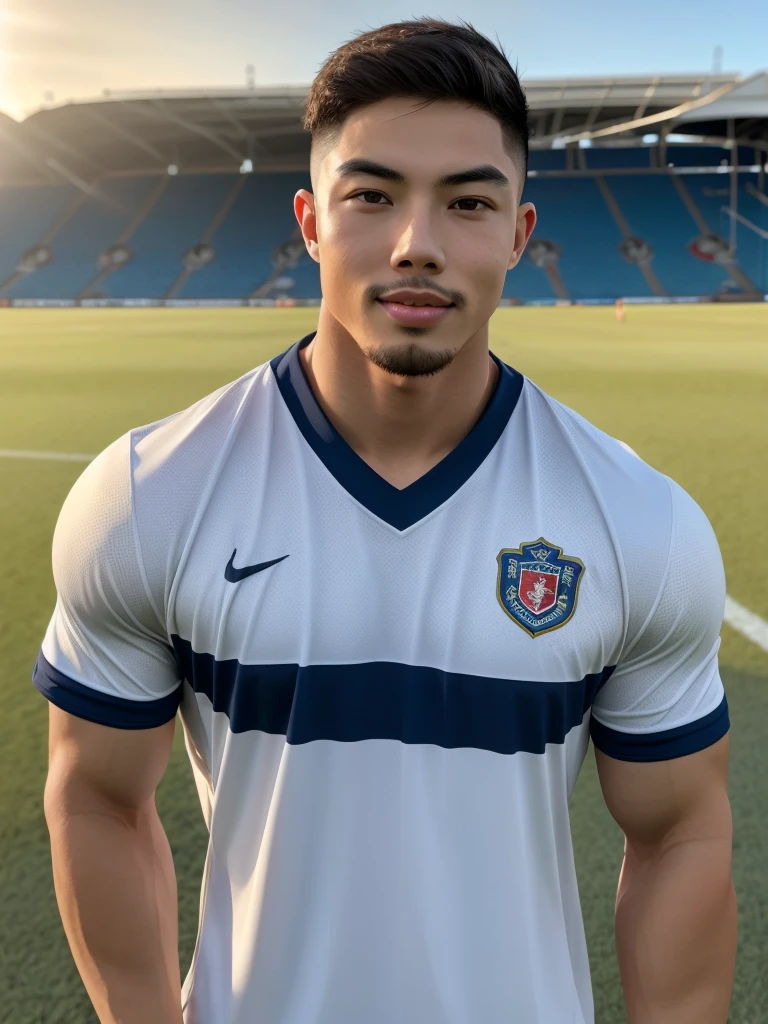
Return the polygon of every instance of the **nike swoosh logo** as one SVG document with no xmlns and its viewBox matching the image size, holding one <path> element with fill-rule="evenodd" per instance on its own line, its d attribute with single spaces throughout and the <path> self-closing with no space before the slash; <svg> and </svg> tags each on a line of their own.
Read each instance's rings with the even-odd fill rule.
<svg viewBox="0 0 768 1024">
<path fill-rule="evenodd" d="M 252 575 L 270 567 L 280 562 L 290 555 L 285 555 L 278 558 L 253 565 L 239 568 L 235 568 L 233 564 L 237 549 L 235 549 L 225 569 L 224 575 L 226 580 L 230 582 L 238 582 Z"/>
</svg>

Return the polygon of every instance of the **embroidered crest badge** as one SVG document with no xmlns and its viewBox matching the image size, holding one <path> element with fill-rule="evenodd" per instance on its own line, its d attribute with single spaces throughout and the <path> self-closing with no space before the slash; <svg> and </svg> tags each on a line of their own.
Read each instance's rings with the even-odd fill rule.
<svg viewBox="0 0 768 1024">
<path fill-rule="evenodd" d="M 572 617 L 576 608 L 579 587 L 585 567 L 579 559 L 561 554 L 563 549 L 539 537 L 537 541 L 522 544 L 518 549 L 502 549 L 497 556 L 498 568 L 497 597 L 504 611 L 532 638 L 565 625 Z"/>
</svg>

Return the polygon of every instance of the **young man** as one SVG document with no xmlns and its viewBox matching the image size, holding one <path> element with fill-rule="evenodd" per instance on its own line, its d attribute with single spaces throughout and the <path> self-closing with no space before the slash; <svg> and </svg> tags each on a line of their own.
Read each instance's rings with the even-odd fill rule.
<svg viewBox="0 0 768 1024">
<path fill-rule="evenodd" d="M 45 796 L 58 900 L 72 952 L 102 1022 L 214 1024 L 591 1024 L 595 1016 L 569 829 L 568 803 L 592 733 L 606 803 L 627 837 L 615 918 L 618 951 L 631 1024 L 725 1024 L 732 985 L 736 930 L 726 775 L 728 711 L 716 664 L 725 588 L 718 546 L 704 514 L 677 485 L 488 353 L 488 321 L 535 225 L 535 210 L 522 200 L 528 149 L 527 106 L 517 77 L 501 51 L 471 28 L 423 19 L 369 32 L 333 53 L 312 86 L 304 123 L 312 134 L 312 186 L 295 195 L 295 210 L 310 256 L 320 264 L 323 298 L 317 329 L 275 359 L 166 420 L 130 431 L 103 452 L 74 485 L 57 522 L 53 559 L 58 598 L 33 681 L 51 702 L 50 770 Z M 190 974 L 180 988 L 173 863 L 153 799 L 171 750 L 177 707 L 211 839 L 203 879 L 199 938 Z"/>
</svg>

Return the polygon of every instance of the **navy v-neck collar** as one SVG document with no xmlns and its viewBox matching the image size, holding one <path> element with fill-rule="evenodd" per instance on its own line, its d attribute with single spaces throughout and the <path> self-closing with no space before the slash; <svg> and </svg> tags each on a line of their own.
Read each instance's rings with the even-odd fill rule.
<svg viewBox="0 0 768 1024">
<path fill-rule="evenodd" d="M 496 388 L 484 411 L 472 429 L 456 447 L 427 473 L 403 489 L 396 488 L 377 473 L 357 454 L 332 425 L 317 401 L 307 378 L 298 353 L 316 336 L 314 330 L 270 362 L 283 399 L 301 433 L 337 481 L 359 502 L 379 518 L 399 530 L 405 530 L 447 501 L 474 473 L 491 451 L 500 437 L 518 401 L 524 381 L 523 376 L 491 354 L 500 371 Z"/>
</svg>

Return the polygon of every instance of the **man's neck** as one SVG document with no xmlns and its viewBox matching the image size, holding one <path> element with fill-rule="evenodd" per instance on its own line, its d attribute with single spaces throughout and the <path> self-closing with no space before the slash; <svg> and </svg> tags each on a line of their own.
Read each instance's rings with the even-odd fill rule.
<svg viewBox="0 0 768 1024">
<path fill-rule="evenodd" d="M 380 476 L 399 489 L 406 487 L 425 474 L 453 450 L 470 431 L 482 413 L 496 386 L 499 370 L 489 354 L 487 325 L 464 344 L 450 365 L 432 376 L 406 378 L 393 376 L 372 363 L 345 329 L 322 306 L 317 332 L 311 343 L 301 351 L 300 357 L 314 394 L 331 423 L 356 453 Z"/>
</svg>

